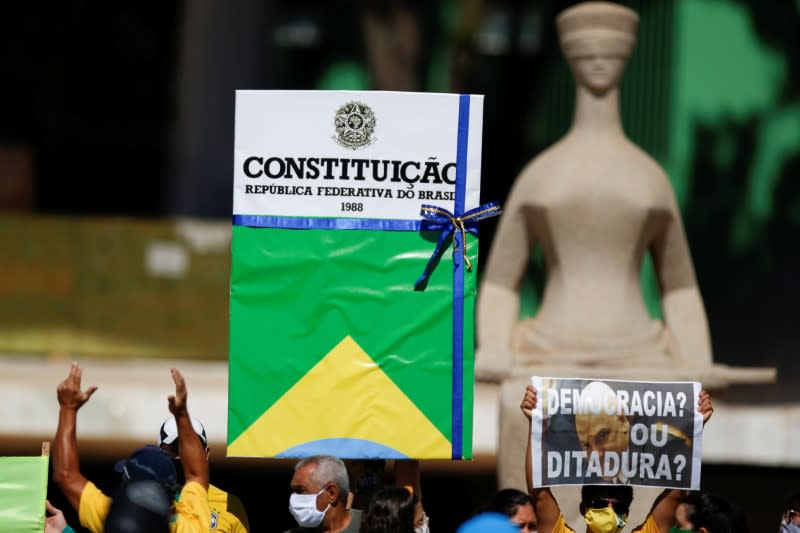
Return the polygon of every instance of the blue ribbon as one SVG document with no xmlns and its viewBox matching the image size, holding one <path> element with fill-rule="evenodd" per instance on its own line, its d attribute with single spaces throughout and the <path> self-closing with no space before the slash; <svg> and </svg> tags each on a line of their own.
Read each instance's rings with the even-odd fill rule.
<svg viewBox="0 0 800 533">
<path fill-rule="evenodd" d="M 452 360 L 452 448 L 451 453 L 453 459 L 463 459 L 463 373 L 464 341 L 463 337 L 464 325 L 464 285 L 463 264 L 471 271 L 472 267 L 467 255 L 466 244 L 466 236 L 469 232 L 474 235 L 478 234 L 477 222 L 486 218 L 499 215 L 502 211 L 497 202 L 488 203 L 463 213 L 463 199 L 459 210 L 458 191 L 463 189 L 457 177 L 456 190 L 456 212 L 462 211 L 458 216 L 441 207 L 430 205 L 422 205 L 420 213 L 422 217 L 421 230 L 440 231 L 439 238 L 435 249 L 422 274 L 415 284 L 415 290 L 420 290 L 426 283 L 440 256 L 448 239 L 453 238 L 453 322 L 452 343 L 453 347 Z"/>
<path fill-rule="evenodd" d="M 453 238 L 454 269 L 461 266 L 461 261 L 456 261 L 456 256 L 461 249 L 460 257 L 466 265 L 469 272 L 473 269 L 467 254 L 466 245 L 466 234 L 478 235 L 478 221 L 501 214 L 502 210 L 497 202 L 491 202 L 465 212 L 460 216 L 454 215 L 444 208 L 436 206 L 422 204 L 420 213 L 423 218 L 420 230 L 425 231 L 432 231 L 440 233 L 436 247 L 422 274 L 415 283 L 415 289 L 422 287 L 427 281 L 436 264 L 436 260 L 440 257 L 446 242 L 458 231 L 460 238 Z"/>
<path fill-rule="evenodd" d="M 464 344 L 463 332 L 464 324 L 463 310 L 464 306 L 464 281 L 463 270 L 460 266 L 461 258 L 460 254 L 454 254 L 452 317 L 453 321 L 452 342 L 452 383 L 451 418 L 451 458 L 458 460 L 463 459 L 463 424 L 464 408 L 463 404 Z M 459 95 L 459 106 L 456 153 L 456 185 L 454 207 L 454 212 L 458 215 L 463 213 L 465 206 L 465 195 L 467 172 L 469 131 L 470 99 L 469 95 Z M 454 232 L 453 237 L 456 242 L 454 246 L 458 245 L 457 240 L 462 237 L 461 232 Z"/>
</svg>

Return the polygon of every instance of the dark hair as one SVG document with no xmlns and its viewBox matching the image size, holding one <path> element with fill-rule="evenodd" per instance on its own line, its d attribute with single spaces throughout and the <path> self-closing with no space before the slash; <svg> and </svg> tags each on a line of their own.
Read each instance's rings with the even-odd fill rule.
<svg viewBox="0 0 800 533">
<path fill-rule="evenodd" d="M 629 485 L 582 485 L 581 498 L 582 503 L 588 504 L 592 499 L 609 497 L 624 501 L 632 502 L 633 498 L 633 488 Z"/>
<path fill-rule="evenodd" d="M 362 518 L 359 533 L 413 533 L 414 527 L 414 514 L 416 498 L 408 489 L 396 487 L 386 487 L 376 492 L 372 498 Z"/>
<path fill-rule="evenodd" d="M 499 513 L 512 518 L 517 513 L 518 509 L 526 504 L 534 507 L 533 501 L 529 495 L 519 490 L 511 488 L 498 490 L 489 502 L 485 510 Z"/>
<path fill-rule="evenodd" d="M 747 533 L 748 529 L 745 517 L 741 510 L 721 496 L 705 493 L 696 493 L 686 497 L 683 501 L 690 505 L 689 518 L 696 532 L 701 526 L 705 528 L 711 533 Z"/>
<path fill-rule="evenodd" d="M 786 499 L 783 511 L 793 510 L 796 511 L 800 511 L 800 492 L 794 492 L 789 495 Z"/>
</svg>

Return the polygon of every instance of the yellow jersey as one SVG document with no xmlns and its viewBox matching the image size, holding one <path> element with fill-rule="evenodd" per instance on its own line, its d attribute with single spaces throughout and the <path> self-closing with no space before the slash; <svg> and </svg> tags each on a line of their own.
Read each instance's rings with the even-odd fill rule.
<svg viewBox="0 0 800 533">
<path fill-rule="evenodd" d="M 188 482 L 182 489 L 173 505 L 173 514 L 170 521 L 170 533 L 207 533 L 211 528 L 211 514 L 207 491 L 199 484 L 195 482 Z M 87 482 L 81 494 L 79 506 L 79 522 L 93 533 L 103 533 L 105 520 L 113 501 L 91 482 Z"/>
</svg>

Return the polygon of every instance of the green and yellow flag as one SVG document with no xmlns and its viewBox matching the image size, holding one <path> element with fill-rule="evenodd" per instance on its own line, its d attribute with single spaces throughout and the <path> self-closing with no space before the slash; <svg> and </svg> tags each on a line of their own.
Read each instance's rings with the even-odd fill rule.
<svg viewBox="0 0 800 533">
<path fill-rule="evenodd" d="M 44 531 L 45 519 L 45 501 L 47 496 L 49 456 L 34 456 L 32 457 L 0 457 L 0 522 L 2 531 L 10 533 L 40 533 Z"/>
<path fill-rule="evenodd" d="M 241 91 L 237 93 L 230 317 L 228 456 L 299 457 L 323 453 L 349 458 L 471 458 L 473 391 L 473 321 L 477 260 L 477 220 L 500 212 L 496 205 L 479 206 L 480 147 L 483 98 L 465 95 L 364 92 Z"/>
</svg>

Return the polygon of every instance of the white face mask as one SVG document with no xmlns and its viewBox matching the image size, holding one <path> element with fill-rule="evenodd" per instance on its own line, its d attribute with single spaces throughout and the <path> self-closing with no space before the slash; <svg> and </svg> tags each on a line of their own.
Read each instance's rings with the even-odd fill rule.
<svg viewBox="0 0 800 533">
<path fill-rule="evenodd" d="M 783 521 L 780 526 L 779 533 L 800 533 L 800 526 L 789 521 Z"/>
<path fill-rule="evenodd" d="M 423 519 L 421 524 L 415 526 L 414 529 L 414 533 L 430 533 L 429 526 L 429 520 L 427 516 L 428 515 L 423 515 Z"/>
<path fill-rule="evenodd" d="M 289 500 L 289 510 L 297 522 L 300 527 L 311 528 L 317 527 L 322 521 L 326 512 L 330 507 L 330 503 L 323 511 L 319 511 L 316 506 L 316 500 L 318 495 L 323 493 L 324 489 L 315 494 L 303 494 L 291 493 Z"/>
</svg>

